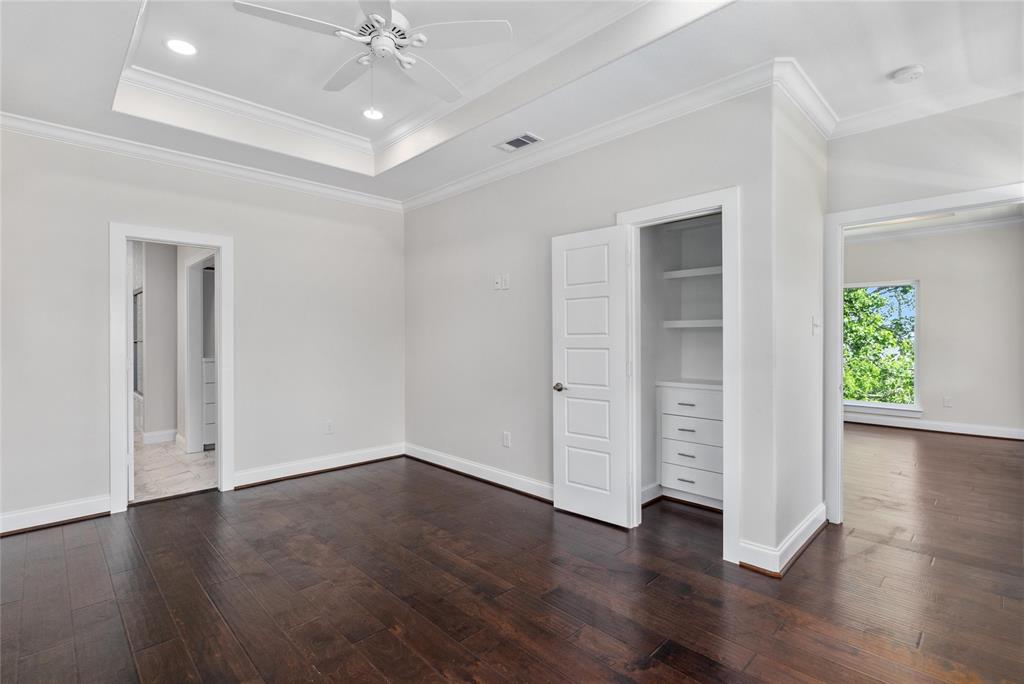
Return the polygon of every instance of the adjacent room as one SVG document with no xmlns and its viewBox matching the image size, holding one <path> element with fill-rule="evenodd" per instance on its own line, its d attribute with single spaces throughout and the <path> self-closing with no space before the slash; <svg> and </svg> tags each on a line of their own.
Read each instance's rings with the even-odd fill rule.
<svg viewBox="0 0 1024 684">
<path fill-rule="evenodd" d="M 844 468 L 844 524 L 854 526 L 854 535 L 930 552 L 937 558 L 970 559 L 973 563 L 1012 566 L 1019 561 L 1024 502 L 1020 496 L 1024 450 L 1024 386 L 1019 381 L 1024 371 L 1024 203 L 1009 203 L 991 207 L 971 207 L 850 226 L 845 229 L 843 310 Z M 960 593 L 985 595 L 979 588 L 960 587 Z"/>
<path fill-rule="evenodd" d="M 1024 682 L 1024 4 L 1017 0 L 460 0 L 0 0 L 0 682 Z"/>
<path fill-rule="evenodd" d="M 128 251 L 131 280 L 128 290 L 131 301 L 130 339 L 132 434 L 129 459 L 129 502 L 139 502 L 216 487 L 216 410 L 214 258 L 210 251 L 153 242 L 131 241 Z M 190 346 L 189 329 L 194 340 Z"/>
</svg>

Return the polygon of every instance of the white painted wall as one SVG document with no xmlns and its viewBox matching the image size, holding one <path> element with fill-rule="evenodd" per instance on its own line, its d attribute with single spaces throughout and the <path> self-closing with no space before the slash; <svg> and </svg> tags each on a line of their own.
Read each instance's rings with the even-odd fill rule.
<svg viewBox="0 0 1024 684">
<path fill-rule="evenodd" d="M 407 216 L 407 441 L 537 480 L 552 481 L 550 238 L 555 235 L 615 224 L 615 213 L 734 185 L 741 186 L 742 277 L 743 449 L 744 488 L 741 527 L 743 537 L 774 545 L 773 496 L 763 483 L 772 481 L 772 357 L 764 340 L 772 338 L 771 89 L 766 88 L 411 212 Z M 511 290 L 496 292 L 491 288 L 493 272 L 511 273 Z M 501 447 L 501 431 L 512 431 L 512 449 Z"/>
<path fill-rule="evenodd" d="M 177 361 L 177 246 L 146 242 L 144 246 L 145 269 L 143 290 L 145 302 L 144 323 L 143 395 L 143 427 L 145 434 L 177 429 L 177 394 L 176 383 Z"/>
<path fill-rule="evenodd" d="M 1024 221 L 992 227 L 889 237 L 885 239 L 847 240 L 845 255 L 845 280 L 849 283 L 919 280 L 917 328 L 919 402 L 923 410 L 920 420 L 1024 430 L 1024 226 Z M 943 407 L 943 396 L 951 398 L 952 408 Z"/>
<path fill-rule="evenodd" d="M 773 410 L 774 414 L 776 518 L 776 541 L 781 541 L 823 503 L 823 327 L 812 328 L 812 320 L 821 325 L 823 314 L 823 223 L 827 191 L 827 142 L 784 93 L 776 89 L 773 104 L 772 153 L 774 261 L 773 327 L 772 350 L 775 375 Z"/>
<path fill-rule="evenodd" d="M 4 132 L 2 192 L 2 414 L 2 492 L 3 512 L 109 494 L 108 449 L 108 223 L 114 221 L 233 235 L 236 267 L 236 467 L 243 470 L 403 441 L 404 345 L 403 221 L 400 214 L 356 206 L 305 194 Z M 335 420 L 335 435 L 324 435 L 325 420 Z M 47 254 L 47 269 L 38 268 L 40 253 Z"/>
<path fill-rule="evenodd" d="M 1024 92 L 885 128 L 829 141 L 829 212 L 836 212 L 1003 185 L 1024 180 Z"/>
</svg>

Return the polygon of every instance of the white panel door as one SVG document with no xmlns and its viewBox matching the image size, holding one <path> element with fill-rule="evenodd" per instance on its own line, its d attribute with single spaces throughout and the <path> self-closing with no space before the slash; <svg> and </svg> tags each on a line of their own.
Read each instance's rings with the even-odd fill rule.
<svg viewBox="0 0 1024 684">
<path fill-rule="evenodd" d="M 634 501 L 627 437 L 628 413 L 627 348 L 628 229 L 622 225 L 552 238 L 553 393 L 554 507 L 624 527 L 633 526 L 631 511 Z"/>
</svg>

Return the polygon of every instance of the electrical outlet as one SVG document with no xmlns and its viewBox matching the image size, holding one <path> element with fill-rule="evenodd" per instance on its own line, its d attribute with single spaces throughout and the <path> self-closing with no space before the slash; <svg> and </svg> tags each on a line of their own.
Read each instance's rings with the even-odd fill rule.
<svg viewBox="0 0 1024 684">
<path fill-rule="evenodd" d="M 511 433 L 508 431 L 504 431 L 502 434 L 502 446 L 506 448 L 510 448 L 511 444 Z"/>
<path fill-rule="evenodd" d="M 328 419 L 325 424 L 325 429 L 324 434 L 329 435 L 334 435 L 334 421 Z"/>
<path fill-rule="evenodd" d="M 501 289 L 506 290 L 510 289 L 510 274 L 505 273 L 501 275 Z"/>
<path fill-rule="evenodd" d="M 942 402 L 943 407 L 946 408 L 951 408 L 953 407 L 953 403 L 951 398 L 949 397 L 943 397 Z"/>
<path fill-rule="evenodd" d="M 493 289 L 498 290 L 502 289 L 502 274 L 496 273 L 494 276 Z"/>
</svg>

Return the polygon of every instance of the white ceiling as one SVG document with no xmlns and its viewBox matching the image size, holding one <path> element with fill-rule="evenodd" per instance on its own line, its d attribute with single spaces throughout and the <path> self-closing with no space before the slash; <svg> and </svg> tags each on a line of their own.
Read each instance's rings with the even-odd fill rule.
<svg viewBox="0 0 1024 684">
<path fill-rule="evenodd" d="M 420 93 L 396 92 L 381 78 L 378 105 L 390 115 L 379 129 L 362 119 L 361 81 L 351 93 L 323 93 L 320 87 L 338 61 L 353 51 L 349 46 L 234 12 L 227 1 L 150 3 L 130 63 L 201 86 L 372 139 L 377 145 L 420 118 L 448 116 L 417 134 L 435 136 L 435 129 L 448 131 L 393 167 L 373 177 L 111 111 L 111 105 L 139 13 L 139 2 L 28 2 L 5 0 L 0 5 L 3 111 L 371 194 L 403 200 L 510 161 L 544 154 L 545 146 L 777 57 L 794 57 L 838 117 L 837 135 L 945 110 L 1024 89 L 1024 2 L 735 2 L 695 22 L 526 101 L 508 90 L 524 81 L 507 79 L 545 58 L 552 66 L 565 55 L 553 55 L 554 14 L 568 22 L 582 14 L 591 22 L 577 45 L 588 45 L 586 34 L 607 21 L 627 22 L 658 18 L 658 2 L 648 3 L 624 17 L 636 4 L 620 2 L 399 2 L 414 24 L 452 17 L 511 18 L 517 41 L 503 48 L 475 48 L 444 53 L 445 67 L 469 97 L 446 108 Z M 286 3 L 291 11 L 304 4 L 311 15 L 341 23 L 357 12 L 355 3 Z M 501 93 L 507 105 L 480 121 L 454 129 L 445 123 Z M 162 40 L 173 32 L 198 44 L 201 59 L 190 64 L 162 49 Z M 493 144 L 527 131 L 540 135 L 546 142 L 508 156 Z M 899 87 L 886 79 L 887 72 L 911 62 L 927 65 L 924 79 Z M 541 79 L 544 72 L 527 72 L 521 78 Z"/>
</svg>

